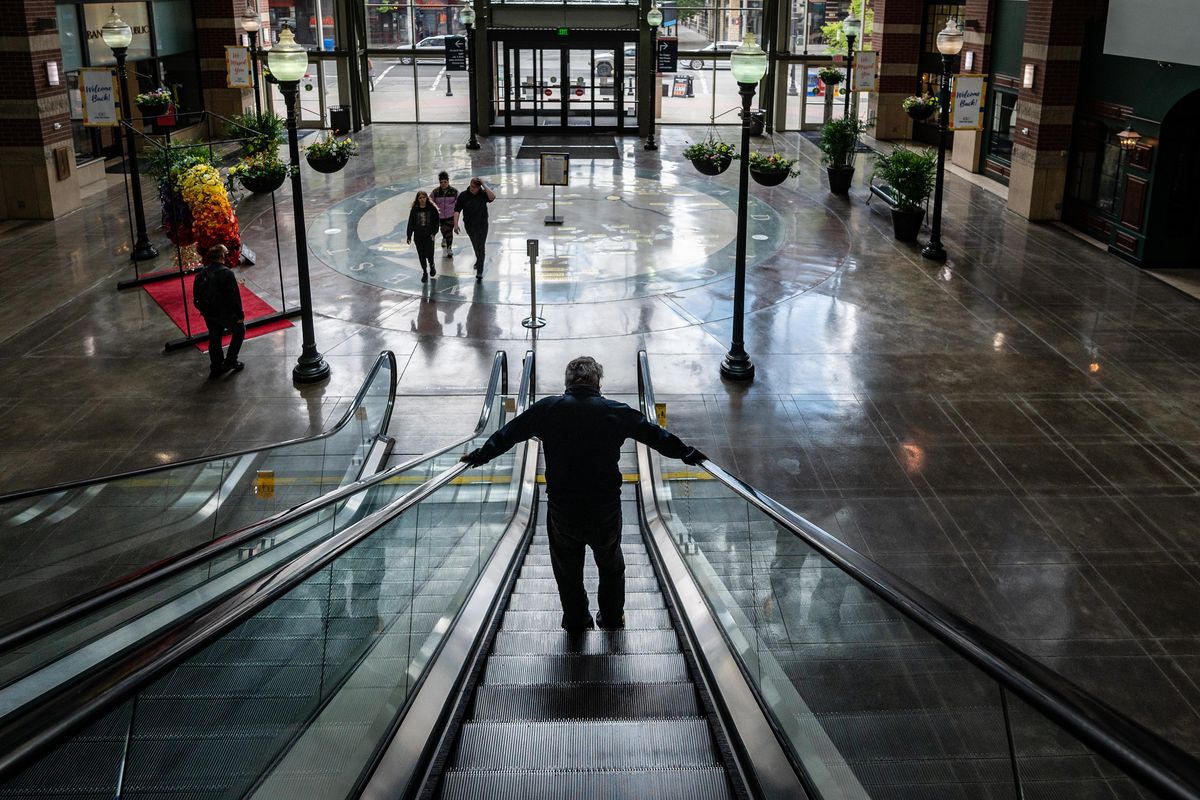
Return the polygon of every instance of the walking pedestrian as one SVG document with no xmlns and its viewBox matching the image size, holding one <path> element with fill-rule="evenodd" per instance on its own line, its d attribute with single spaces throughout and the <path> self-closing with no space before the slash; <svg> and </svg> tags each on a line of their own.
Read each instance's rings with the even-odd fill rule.
<svg viewBox="0 0 1200 800">
<path fill-rule="evenodd" d="M 454 231 L 454 218 L 455 204 L 459 193 L 457 189 L 450 185 L 449 176 L 445 170 L 438 173 L 438 187 L 432 190 L 430 197 L 438 209 L 444 256 L 448 258 L 453 258 L 452 246 Z"/>
<path fill-rule="evenodd" d="M 437 275 L 434 263 L 434 237 L 439 227 L 439 219 L 436 207 L 430 202 L 428 194 L 422 190 L 417 192 L 409 214 L 405 241 L 411 245 L 415 240 L 417 252 L 422 271 L 422 283 L 427 282 L 429 275 Z"/>
<path fill-rule="evenodd" d="M 624 627 L 624 562 L 620 544 L 622 531 L 620 449 L 628 437 L 648 445 L 664 455 L 694 466 L 708 457 L 650 421 L 630 406 L 602 397 L 600 390 L 603 368 L 594 358 L 586 356 L 572 360 L 565 369 L 565 394 L 540 400 L 492 435 L 483 446 L 462 457 L 462 462 L 479 467 L 530 437 L 539 437 L 545 450 L 548 507 L 547 522 L 552 567 L 563 608 L 561 626 L 571 632 L 594 627 L 612 629 Z M 585 545 L 591 547 L 599 575 L 597 619 L 593 622 L 583 578 Z"/>
<path fill-rule="evenodd" d="M 193 303 L 203 316 L 209 333 L 208 350 L 210 361 L 210 379 L 216 378 L 228 371 L 241 371 L 245 365 L 237 359 L 245 334 L 244 315 L 239 287 L 236 277 L 227 264 L 229 251 L 225 246 L 217 244 L 206 250 L 203 267 L 196 273 L 193 285 Z M 231 331 L 231 339 L 227 353 L 222 352 L 222 338 L 226 330 Z"/>
<path fill-rule="evenodd" d="M 465 224 L 466 232 L 474 248 L 476 280 L 480 281 L 483 275 L 486 239 L 488 231 L 488 214 L 487 205 L 495 201 L 495 193 L 478 177 L 472 177 L 467 191 L 458 194 L 454 210 L 454 232 L 460 232 L 460 218 Z"/>
</svg>

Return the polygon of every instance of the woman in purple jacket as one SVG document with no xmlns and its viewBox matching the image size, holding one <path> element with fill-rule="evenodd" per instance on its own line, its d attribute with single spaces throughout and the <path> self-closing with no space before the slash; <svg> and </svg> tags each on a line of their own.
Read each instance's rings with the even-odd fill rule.
<svg viewBox="0 0 1200 800">
<path fill-rule="evenodd" d="M 454 211 L 458 194 L 458 190 L 450 185 L 447 171 L 440 171 L 438 177 L 440 185 L 431 192 L 431 198 L 438 210 L 440 219 L 440 229 L 442 236 L 442 245 L 445 257 L 452 257 L 453 225 Z"/>
</svg>

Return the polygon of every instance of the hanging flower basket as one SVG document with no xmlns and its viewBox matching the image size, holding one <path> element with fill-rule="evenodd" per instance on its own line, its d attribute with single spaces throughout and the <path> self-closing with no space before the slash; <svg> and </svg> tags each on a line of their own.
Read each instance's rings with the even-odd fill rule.
<svg viewBox="0 0 1200 800">
<path fill-rule="evenodd" d="M 258 194 L 269 193 L 278 189 L 289 175 L 289 167 L 279 157 L 275 148 L 270 148 L 246 157 L 229 169 L 229 176 L 237 178 L 241 185 L 250 192 Z"/>
<path fill-rule="evenodd" d="M 259 176 L 253 176 L 245 175 L 238 177 L 242 186 L 249 191 L 256 194 L 264 194 L 273 192 L 280 188 L 286 179 L 286 172 L 277 175 Z"/>
<path fill-rule="evenodd" d="M 828 86 L 835 86 L 841 83 L 844 76 L 841 70 L 831 67 L 824 67 L 818 73 L 819 80 Z"/>
<path fill-rule="evenodd" d="M 935 96 L 910 96 L 903 101 L 902 106 L 907 115 L 914 120 L 918 121 L 922 121 L 929 118 L 937 109 L 938 105 L 938 101 Z"/>
<path fill-rule="evenodd" d="M 721 174 L 727 170 L 731 164 L 732 158 L 728 156 L 692 159 L 691 163 L 702 174 L 710 176 L 715 176 Z"/>
<path fill-rule="evenodd" d="M 169 109 L 169 103 L 138 103 L 137 106 L 143 117 L 157 117 L 165 115 Z"/>
<path fill-rule="evenodd" d="M 800 174 L 793 169 L 795 159 L 788 159 L 779 153 L 765 154 L 755 151 L 750 154 L 748 161 L 751 178 L 761 185 L 768 186 L 775 186 L 780 184 L 790 177 Z"/>
<path fill-rule="evenodd" d="M 349 156 L 315 156 L 311 154 L 306 154 L 307 163 L 316 171 L 326 174 L 332 174 L 338 172 L 344 168 L 348 162 Z"/>
<path fill-rule="evenodd" d="M 136 95 L 135 104 L 144 117 L 158 117 L 167 113 L 173 97 L 169 90 L 161 87 L 148 92 Z"/>
<path fill-rule="evenodd" d="M 683 151 L 683 156 L 689 160 L 696 169 L 704 175 L 715 176 L 725 172 L 731 164 L 736 152 L 733 146 L 727 143 L 710 138 L 704 142 L 690 145 Z"/>
</svg>

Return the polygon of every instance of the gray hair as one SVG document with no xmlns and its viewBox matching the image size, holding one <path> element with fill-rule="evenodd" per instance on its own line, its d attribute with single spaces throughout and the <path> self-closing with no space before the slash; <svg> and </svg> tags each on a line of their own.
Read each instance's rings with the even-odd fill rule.
<svg viewBox="0 0 1200 800">
<path fill-rule="evenodd" d="M 587 384 L 599 390 L 603 374 L 603 366 L 590 356 L 581 356 L 570 361 L 566 366 L 564 383 L 566 387 L 579 384 Z"/>
</svg>

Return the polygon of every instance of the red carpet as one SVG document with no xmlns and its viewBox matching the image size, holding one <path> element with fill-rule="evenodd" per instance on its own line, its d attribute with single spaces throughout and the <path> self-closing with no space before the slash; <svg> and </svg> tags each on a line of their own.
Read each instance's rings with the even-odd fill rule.
<svg viewBox="0 0 1200 800">
<path fill-rule="evenodd" d="M 190 321 L 192 335 L 202 334 L 208 331 L 203 318 L 192 304 L 192 289 L 194 273 L 183 277 L 183 292 L 178 278 L 159 281 L 144 285 L 145 290 L 186 335 L 188 329 L 184 311 Z M 292 326 L 291 320 L 284 319 L 261 325 L 249 327 L 255 318 L 274 313 L 274 309 L 251 291 L 245 285 L 238 283 L 247 325 L 246 340 Z M 208 342 L 203 340 L 196 345 L 202 351 L 208 351 Z M 223 339 L 223 346 L 229 343 L 231 336 L 228 332 Z"/>
</svg>

